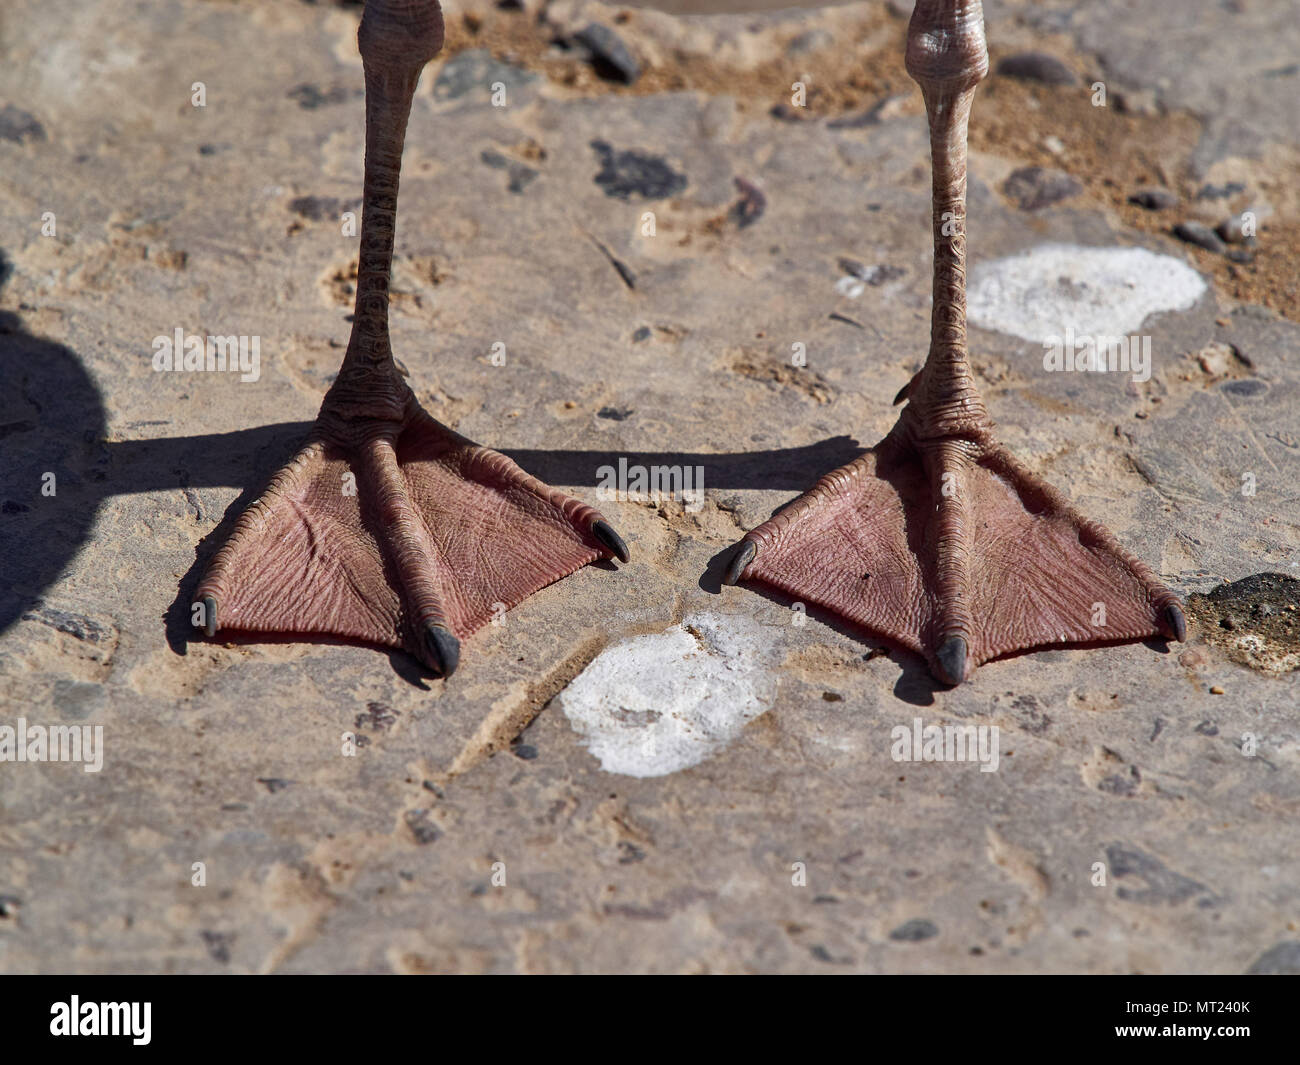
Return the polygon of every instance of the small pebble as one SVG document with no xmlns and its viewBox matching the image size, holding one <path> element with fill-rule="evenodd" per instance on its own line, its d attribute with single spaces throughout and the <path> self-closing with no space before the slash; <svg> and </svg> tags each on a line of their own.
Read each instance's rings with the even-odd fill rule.
<svg viewBox="0 0 1300 1065">
<path fill-rule="evenodd" d="M 1193 221 L 1186 221 L 1178 224 L 1174 227 L 1173 233 L 1183 241 L 1196 245 L 1210 251 L 1222 254 L 1226 250 L 1226 246 L 1220 238 L 1207 226 L 1201 223 Z"/>
<path fill-rule="evenodd" d="M 1240 215 L 1232 215 L 1220 222 L 1215 231 L 1222 240 L 1229 244 L 1253 244 L 1254 238 L 1245 233 L 1243 220 Z"/>
<path fill-rule="evenodd" d="M 1206 374 L 1216 377 L 1226 376 L 1230 368 L 1238 359 L 1236 347 L 1223 342 L 1214 342 L 1201 349 L 1197 354 L 1198 361 L 1201 368 Z"/>
<path fill-rule="evenodd" d="M 1213 686 L 1209 689 L 1211 694 L 1221 695 L 1225 693 L 1225 689 L 1220 686 L 1215 685 L 1217 686 Z"/>
<path fill-rule="evenodd" d="M 613 30 L 597 23 L 592 23 L 574 35 L 574 40 L 589 50 L 592 57 L 592 66 L 602 78 L 630 85 L 636 82 L 641 72 L 639 65 L 623 41 Z"/>
<path fill-rule="evenodd" d="M 1035 52 L 1025 52 L 1006 57 L 999 62 L 997 69 L 999 75 L 1040 82 L 1044 84 L 1063 86 L 1077 84 L 1078 80 L 1072 71 L 1060 60 L 1052 56 Z"/>
<path fill-rule="evenodd" d="M 1129 202 L 1136 204 L 1149 210 L 1162 210 L 1174 207 L 1179 202 L 1176 194 L 1166 188 L 1159 186 L 1147 186 L 1137 190 L 1129 198 Z"/>
</svg>

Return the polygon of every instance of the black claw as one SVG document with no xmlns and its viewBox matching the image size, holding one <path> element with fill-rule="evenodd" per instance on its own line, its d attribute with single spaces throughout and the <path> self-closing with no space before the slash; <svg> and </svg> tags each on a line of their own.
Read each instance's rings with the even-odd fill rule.
<svg viewBox="0 0 1300 1065">
<path fill-rule="evenodd" d="M 892 405 L 897 405 L 909 398 L 912 390 L 920 376 L 921 371 L 917 371 L 899 391 L 894 398 Z"/>
<path fill-rule="evenodd" d="M 428 624 L 424 633 L 426 650 L 435 667 L 444 679 L 451 676 L 457 667 L 459 659 L 459 642 L 451 632 L 440 626 Z"/>
<path fill-rule="evenodd" d="M 723 578 L 724 583 L 728 585 L 734 585 L 741 579 L 741 574 L 754 558 L 757 552 L 757 544 L 747 540 L 740 543 L 727 568 Z"/>
<path fill-rule="evenodd" d="M 944 676 L 940 678 L 949 684 L 956 685 L 962 683 L 965 678 L 967 655 L 967 642 L 960 636 L 954 635 L 947 638 L 936 652 L 936 660 Z"/>
<path fill-rule="evenodd" d="M 203 596 L 202 602 L 204 609 L 204 632 L 209 637 L 213 637 L 218 630 L 217 603 L 214 595 Z"/>
<path fill-rule="evenodd" d="M 613 528 L 605 520 L 597 520 L 591 527 L 592 534 L 616 557 L 623 563 L 628 563 L 630 559 L 629 551 L 625 543 Z"/>
<path fill-rule="evenodd" d="M 1183 612 L 1177 604 L 1171 604 L 1165 608 L 1164 614 L 1166 622 L 1173 633 L 1173 639 L 1179 642 L 1186 642 L 1186 624 Z"/>
</svg>

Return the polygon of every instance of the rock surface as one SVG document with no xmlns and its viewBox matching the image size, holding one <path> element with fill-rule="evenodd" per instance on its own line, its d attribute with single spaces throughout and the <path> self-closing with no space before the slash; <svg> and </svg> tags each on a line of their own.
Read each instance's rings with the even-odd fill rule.
<svg viewBox="0 0 1300 1065">
<path fill-rule="evenodd" d="M 510 11 L 474 1 L 448 16 L 448 47 L 424 75 L 407 137 L 392 298 L 395 350 L 434 415 L 603 510 L 632 546 L 630 566 L 591 566 L 538 594 L 468 641 L 450 682 L 424 679 L 410 659 L 362 647 L 195 637 L 189 597 L 222 529 L 294 449 L 339 364 L 351 310 L 363 136 L 355 8 L 312 4 L 11 0 L 0 40 L 0 449 L 0 725 L 102 727 L 102 766 L 0 761 L 0 969 L 10 972 L 520 971 L 1295 972 L 1300 915 L 1300 714 L 1289 584 L 1256 578 L 1238 598 L 1214 589 L 1266 572 L 1297 576 L 1300 542 L 1300 336 L 1293 255 L 1300 118 L 1283 91 L 1300 33 L 1287 3 L 988 1 L 993 52 L 1066 55 L 1080 86 L 991 78 L 974 105 L 970 219 L 972 274 L 1046 246 L 1142 250 L 1203 280 L 1194 299 L 1149 308 L 1134 327 L 1151 338 L 1151 376 L 1044 372 L 1042 340 L 972 327 L 974 369 L 1005 444 L 1203 610 L 1189 613 L 1189 643 L 1045 650 L 987 665 L 956 690 L 937 688 L 920 661 L 752 587 L 720 588 L 727 546 L 893 425 L 892 397 L 921 364 L 929 337 L 929 179 L 924 114 L 900 61 L 905 18 L 880 2 L 789 14 L 686 19 L 565 0 Z M 688 768 L 649 777 L 608 772 L 569 719 L 574 680 L 622 643 L 676 632 L 694 614 L 764 645 L 741 670 L 761 709 Z M 1201 184 L 1244 187 L 1216 216 L 1268 199 L 1254 264 L 1234 264 L 1169 236 L 1170 218 L 1125 202 L 1134 189 L 1159 183 L 1190 203 Z M 174 332 L 260 337 L 259 374 L 154 372 L 151 344 Z M 917 725 L 999 729 L 998 770 L 952 761 L 894 762 L 891 737 Z M 704 648 L 706 670 L 667 655 L 617 710 L 635 730 L 737 661 Z M 613 25 L 643 66 L 634 87 L 615 86 L 549 44 L 594 23 Z M 702 497 L 599 499 L 601 470 L 703 469 Z M 1025 213 L 994 192 L 1018 168 L 1061 167 L 1084 187 L 1068 200 Z M 1093 69 L 1115 71 L 1114 91 L 1158 91 L 1160 115 L 1091 105 Z M 1076 264 L 1041 282 L 1062 292 L 1090 281 Z M 1200 627 L 1226 618 L 1239 628 L 1212 641 Z M 1265 655 L 1241 643 L 1260 624 Z"/>
</svg>

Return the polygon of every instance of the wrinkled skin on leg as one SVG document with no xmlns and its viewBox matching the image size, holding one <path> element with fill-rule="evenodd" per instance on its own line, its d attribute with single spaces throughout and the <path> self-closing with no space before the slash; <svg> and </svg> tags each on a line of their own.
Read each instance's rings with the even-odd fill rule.
<svg viewBox="0 0 1300 1065">
<path fill-rule="evenodd" d="M 965 301 L 966 129 L 976 85 L 989 71 L 980 0 L 918 0 L 909 28 L 906 67 L 922 89 L 929 117 L 933 171 L 934 299 L 930 348 L 925 365 L 895 400 L 909 401 L 893 431 L 869 453 L 826 476 L 808 493 L 743 538 L 732 558 L 725 580 L 754 579 L 810 601 L 925 657 L 933 675 L 944 683 L 961 683 L 981 662 L 1045 645 L 1102 643 L 1158 636 L 1185 638 L 1184 618 L 1176 597 L 1102 527 L 1076 513 L 1061 495 L 1018 463 L 994 438 L 994 427 L 972 378 L 967 350 Z"/>
<path fill-rule="evenodd" d="M 420 71 L 441 46 L 444 28 L 437 0 L 369 0 L 358 35 L 366 79 L 366 170 L 357 293 L 352 335 L 343 363 L 305 446 L 244 512 L 203 575 L 196 594 L 208 636 L 223 628 L 250 632 L 327 635 L 405 649 L 445 677 L 458 666 L 459 642 L 504 610 L 598 558 L 629 558 L 624 543 L 596 510 L 532 478 L 508 458 L 462 437 L 433 419 L 419 405 L 393 361 L 388 332 L 388 294 L 402 148 L 411 102 Z"/>
</svg>

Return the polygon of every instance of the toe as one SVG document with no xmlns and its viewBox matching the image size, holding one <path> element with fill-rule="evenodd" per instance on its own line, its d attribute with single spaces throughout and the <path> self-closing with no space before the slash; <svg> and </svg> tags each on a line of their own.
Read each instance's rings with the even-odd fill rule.
<svg viewBox="0 0 1300 1065">
<path fill-rule="evenodd" d="M 592 524 L 591 532 L 610 552 L 622 562 L 626 563 L 630 561 L 630 555 L 626 544 L 616 531 L 605 520 L 597 520 Z"/>
<path fill-rule="evenodd" d="M 203 597 L 201 601 L 204 609 L 204 632 L 209 637 L 214 637 L 218 629 L 218 609 L 217 602 L 214 596 L 208 595 Z"/>
<path fill-rule="evenodd" d="M 1168 633 L 1173 639 L 1179 642 L 1186 642 L 1186 624 L 1183 612 L 1177 604 L 1170 604 L 1165 608 L 1164 615 Z"/>
<path fill-rule="evenodd" d="M 424 629 L 424 645 L 428 662 L 445 678 L 450 677 L 457 667 L 459 659 L 459 643 L 456 637 L 445 628 L 431 624 Z"/>
<path fill-rule="evenodd" d="M 955 685 L 962 683 L 966 677 L 968 650 L 966 640 L 960 636 L 954 635 L 948 637 L 936 651 L 935 659 L 939 669 L 939 679 L 948 684 Z"/>
<path fill-rule="evenodd" d="M 757 544 L 752 541 L 744 540 L 739 545 L 726 569 L 723 579 L 725 584 L 734 585 L 740 580 L 743 572 L 753 560 L 757 552 Z"/>
</svg>

